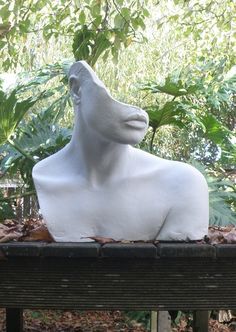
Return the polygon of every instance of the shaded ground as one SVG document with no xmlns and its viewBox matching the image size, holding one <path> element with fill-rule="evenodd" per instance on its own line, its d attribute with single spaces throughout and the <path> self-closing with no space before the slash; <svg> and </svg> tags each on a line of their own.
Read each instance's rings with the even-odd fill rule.
<svg viewBox="0 0 236 332">
<path fill-rule="evenodd" d="M 125 315 L 119 311 L 107 312 L 99 312 L 93 311 L 94 312 L 85 311 L 87 312 L 50 310 L 24 310 L 24 332 L 44 332 L 48 331 L 53 332 L 135 332 L 133 331 L 142 332 L 146 332 L 145 328 L 141 324 L 134 321 L 132 322 L 128 321 Z M 5 332 L 5 310 L 1 309 L 0 312 L 0 332 Z"/>
<path fill-rule="evenodd" d="M 25 310 L 24 313 L 24 332 L 103 332 L 148 332 L 141 323 L 139 323 L 134 320 L 131 321 L 125 314 L 119 311 L 106 312 L 102 311 L 98 312 L 94 311 L 92 312 L 47 310 Z M 210 323 L 209 332 L 229 332 L 236 331 L 236 326 L 233 321 L 228 325 L 219 323 L 218 321 L 210 319 Z M 192 332 L 192 328 L 188 326 L 186 319 L 183 317 L 179 322 L 177 327 L 173 327 L 172 332 Z M 0 332 L 5 332 L 5 310 L 0 308 Z"/>
</svg>

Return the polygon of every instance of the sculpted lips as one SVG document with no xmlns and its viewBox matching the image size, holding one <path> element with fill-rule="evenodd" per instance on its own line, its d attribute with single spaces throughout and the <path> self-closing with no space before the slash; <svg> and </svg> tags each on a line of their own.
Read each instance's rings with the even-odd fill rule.
<svg viewBox="0 0 236 332">
<path fill-rule="evenodd" d="M 131 115 L 125 119 L 125 124 L 128 126 L 133 127 L 138 129 L 142 129 L 146 128 L 147 124 L 147 118 L 142 114 L 133 114 Z"/>
</svg>

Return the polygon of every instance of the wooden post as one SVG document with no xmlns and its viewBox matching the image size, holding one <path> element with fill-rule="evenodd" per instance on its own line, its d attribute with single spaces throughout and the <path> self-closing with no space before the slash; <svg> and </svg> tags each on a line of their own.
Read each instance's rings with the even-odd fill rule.
<svg viewBox="0 0 236 332">
<path fill-rule="evenodd" d="M 171 321 L 170 316 L 168 311 L 152 311 L 151 314 L 151 332 L 171 332 Z"/>
<path fill-rule="evenodd" d="M 23 310 L 18 308 L 7 308 L 6 311 L 6 332 L 23 332 Z"/>
<path fill-rule="evenodd" d="M 208 332 L 208 326 L 209 316 L 209 312 L 207 311 L 194 311 L 193 320 L 193 332 Z"/>
<path fill-rule="evenodd" d="M 157 319 L 158 315 L 157 311 L 151 311 L 151 327 L 150 332 L 157 332 Z"/>
</svg>

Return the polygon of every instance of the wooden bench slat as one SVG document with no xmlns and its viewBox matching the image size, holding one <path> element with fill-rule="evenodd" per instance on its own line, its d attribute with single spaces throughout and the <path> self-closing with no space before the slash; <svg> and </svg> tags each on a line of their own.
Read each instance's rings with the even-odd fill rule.
<svg viewBox="0 0 236 332">
<path fill-rule="evenodd" d="M 101 253 L 102 257 L 109 257 L 130 258 L 157 258 L 157 248 L 154 244 L 146 243 L 132 243 L 128 244 L 120 243 L 110 243 L 112 244 L 107 244 L 103 246 L 102 245 Z"/>
</svg>

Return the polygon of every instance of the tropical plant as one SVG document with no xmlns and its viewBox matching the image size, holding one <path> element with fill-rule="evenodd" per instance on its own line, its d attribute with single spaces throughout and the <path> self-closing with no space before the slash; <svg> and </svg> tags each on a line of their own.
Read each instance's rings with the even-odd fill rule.
<svg viewBox="0 0 236 332">
<path fill-rule="evenodd" d="M 176 71 L 172 74 L 168 75 L 163 84 L 152 82 L 148 82 L 140 86 L 141 90 L 145 91 L 152 94 L 161 94 L 162 104 L 158 101 L 145 107 L 150 117 L 150 125 L 154 131 L 150 143 L 150 149 L 152 152 L 156 133 L 159 128 L 165 125 L 173 125 L 186 130 L 190 129 L 189 136 L 193 135 L 193 127 L 196 134 L 203 139 L 202 144 L 208 145 L 207 141 L 214 143 L 218 148 L 219 155 L 227 162 L 231 164 L 236 160 L 235 147 L 233 143 L 234 133 L 231 129 L 232 125 L 232 120 L 228 122 L 229 118 L 224 119 L 225 112 L 229 113 L 233 117 L 232 107 L 234 98 L 236 94 L 236 75 L 229 78 L 221 73 L 221 77 L 219 81 L 217 66 L 207 65 L 208 72 L 204 64 L 205 72 L 197 72 L 193 69 L 186 68 Z M 220 62 L 218 67 L 222 67 L 222 62 Z M 211 80 L 208 79 L 211 74 Z M 212 73 L 213 67 L 215 71 Z"/>
<path fill-rule="evenodd" d="M 46 111 L 40 113 L 31 115 L 28 121 L 22 121 L 20 125 L 15 132 L 14 143 L 14 147 L 17 146 L 17 150 L 11 145 L 4 144 L 0 150 L 0 154 L 4 156 L 0 162 L 2 172 L 7 174 L 12 177 L 16 174 L 18 174 L 28 190 L 34 190 L 34 187 L 32 179 L 32 168 L 36 162 L 47 157 L 56 152 L 68 143 L 71 135 L 71 130 L 60 127 L 56 124 L 53 124 L 51 120 L 52 115 Z M 20 152 L 24 150 L 24 153 Z"/>
<path fill-rule="evenodd" d="M 8 94 L 1 90 L 0 93 L 0 145 L 7 143 L 14 147 L 15 149 L 20 151 L 20 148 L 14 142 L 11 137 L 19 123 L 28 110 L 37 102 L 38 98 L 32 97 L 33 96 L 26 98 L 20 99 L 20 93 L 21 87 L 17 87 Z M 29 159 L 32 159 L 32 156 L 28 156 Z M 22 151 L 20 152 L 23 154 L 26 152 Z"/>
<path fill-rule="evenodd" d="M 227 174 L 218 173 L 213 171 L 206 168 L 200 163 L 193 159 L 192 158 L 189 162 L 201 172 L 204 176 L 207 181 L 208 186 L 209 190 L 209 219 L 210 225 L 225 226 L 230 224 L 235 225 L 236 219 L 236 185 L 227 176 Z"/>
<path fill-rule="evenodd" d="M 10 197 L 0 197 L 0 202 L 2 214 L 6 218 L 12 210 L 9 202 L 17 197 L 33 195 L 35 191 L 32 179 L 32 169 L 37 161 L 55 152 L 68 142 L 70 131 L 69 129 L 64 129 L 58 126 L 59 119 L 65 115 L 65 108 L 69 103 L 69 96 L 65 76 L 68 66 L 67 62 L 61 64 L 49 65 L 39 70 L 35 73 L 20 75 L 18 79 L 19 83 L 11 90 L 7 92 L 1 90 L 0 127 L 1 131 L 0 160 L 0 171 L 2 179 L 7 178 L 11 178 L 18 179 L 21 184 L 14 195 Z M 53 79 L 55 82 L 56 86 L 52 86 Z"/>
</svg>

